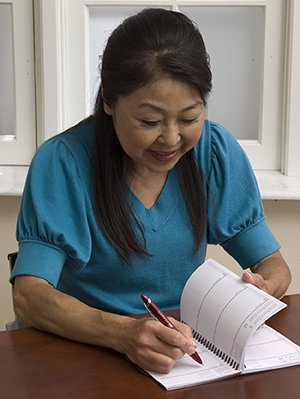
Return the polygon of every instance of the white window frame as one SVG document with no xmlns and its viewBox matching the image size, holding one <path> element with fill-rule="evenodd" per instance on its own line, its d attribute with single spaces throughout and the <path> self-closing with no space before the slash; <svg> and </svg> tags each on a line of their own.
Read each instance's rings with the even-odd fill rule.
<svg viewBox="0 0 300 399">
<path fill-rule="evenodd" d="M 289 176 L 300 176 L 300 162 L 299 158 L 300 150 L 300 114 L 299 110 L 300 100 L 300 27 L 299 23 L 300 17 L 300 2 L 295 0 L 289 0 L 287 10 L 286 47 L 285 72 L 285 89 L 284 98 L 285 110 L 283 122 L 283 140 L 282 163 L 281 170 L 284 175 Z"/>
<path fill-rule="evenodd" d="M 0 4 L 6 4 L 11 5 L 12 11 L 12 28 L 13 50 L 13 69 L 14 91 L 15 115 L 14 122 L 15 130 L 12 136 L 10 132 L 11 137 L 0 136 L 0 165 L 28 165 L 36 148 L 35 103 L 35 84 L 34 61 L 33 13 L 32 0 L 0 0 Z"/>
<path fill-rule="evenodd" d="M 197 4 L 197 0 L 138 1 L 62 0 L 34 0 L 36 31 L 40 40 L 36 48 L 38 68 L 37 91 L 37 127 L 39 144 L 46 139 L 70 126 L 85 117 L 89 111 L 89 88 L 88 19 L 88 5 L 107 5 L 168 6 L 177 11 L 180 5 Z M 300 84 L 299 80 L 300 60 L 300 40 L 299 27 L 295 22 L 300 20 L 300 1 L 286 0 L 287 4 L 286 33 L 284 76 L 284 105 L 282 125 L 282 150 L 280 167 L 273 170 L 255 170 L 263 199 L 300 199 L 300 165 L 299 161 L 300 145 L 300 136 L 299 132 L 300 116 L 296 105 L 300 103 Z M 201 1 L 202 5 L 266 5 L 275 0 L 257 1 L 227 1 L 223 0 L 219 1 Z"/>
</svg>

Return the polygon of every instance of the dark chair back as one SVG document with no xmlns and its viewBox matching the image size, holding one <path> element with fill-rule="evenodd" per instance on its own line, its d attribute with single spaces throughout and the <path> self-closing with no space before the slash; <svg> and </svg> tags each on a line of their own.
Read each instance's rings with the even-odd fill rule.
<svg viewBox="0 0 300 399">
<path fill-rule="evenodd" d="M 10 271 L 11 273 L 13 269 L 18 255 L 18 252 L 14 252 L 9 254 L 8 255 L 7 257 L 9 261 Z"/>
<path fill-rule="evenodd" d="M 6 330 L 11 330 L 29 327 L 20 323 L 15 314 L 15 318 L 12 322 L 6 323 Z M 11 273 L 13 269 L 18 255 L 18 252 L 14 252 L 7 255 L 8 260 L 9 260 L 10 271 Z M 13 286 L 12 288 L 12 293 L 13 291 Z"/>
</svg>

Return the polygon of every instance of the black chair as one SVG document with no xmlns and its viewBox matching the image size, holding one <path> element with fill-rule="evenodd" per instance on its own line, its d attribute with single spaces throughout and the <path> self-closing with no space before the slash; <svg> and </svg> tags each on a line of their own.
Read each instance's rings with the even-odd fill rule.
<svg viewBox="0 0 300 399">
<path fill-rule="evenodd" d="M 12 330 L 22 328 L 26 328 L 29 326 L 26 326 L 20 323 L 15 314 L 15 318 L 12 322 L 6 323 L 6 330 Z M 10 271 L 11 273 L 13 269 L 18 255 L 18 252 L 14 252 L 7 255 L 8 260 L 9 260 Z M 13 285 L 12 287 L 12 293 L 13 291 Z"/>
<path fill-rule="evenodd" d="M 9 254 L 8 255 L 7 257 L 9 261 L 10 271 L 11 273 L 13 269 L 18 255 L 18 252 L 14 252 Z"/>
</svg>

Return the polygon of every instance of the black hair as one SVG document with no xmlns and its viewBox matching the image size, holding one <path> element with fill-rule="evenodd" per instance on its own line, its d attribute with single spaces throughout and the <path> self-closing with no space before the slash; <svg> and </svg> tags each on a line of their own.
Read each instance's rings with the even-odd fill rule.
<svg viewBox="0 0 300 399">
<path fill-rule="evenodd" d="M 129 204 L 124 179 L 130 167 L 122 162 L 125 154 L 116 135 L 112 118 L 104 112 L 104 103 L 113 108 L 121 96 L 129 95 L 142 87 L 167 77 L 189 85 L 197 90 L 205 104 L 212 87 L 212 78 L 208 56 L 203 39 L 196 25 L 185 14 L 156 8 L 148 8 L 124 20 L 112 33 L 108 40 L 103 54 L 101 66 L 101 84 L 96 100 L 93 117 L 94 125 L 94 169 L 92 194 L 94 210 L 99 226 L 114 246 L 123 260 L 131 265 L 131 257 L 138 253 L 148 255 L 143 229 Z M 199 250 L 205 234 L 207 218 L 206 200 L 202 173 L 192 149 L 182 156 L 176 166 L 181 189 L 195 233 L 195 251 Z M 136 226 L 140 233 L 136 234 Z"/>
</svg>

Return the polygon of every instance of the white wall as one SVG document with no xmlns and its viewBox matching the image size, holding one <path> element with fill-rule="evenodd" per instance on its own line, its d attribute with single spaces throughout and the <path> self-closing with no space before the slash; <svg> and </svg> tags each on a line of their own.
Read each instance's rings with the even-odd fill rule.
<svg viewBox="0 0 300 399">
<path fill-rule="evenodd" d="M 292 282 L 286 294 L 293 294 L 300 293 L 300 209 L 300 201 L 282 200 L 278 201 L 272 200 L 265 200 L 263 203 L 268 224 L 276 238 L 281 245 L 281 251 L 292 272 Z M 242 271 L 238 264 L 221 248 L 217 246 L 210 246 L 208 249 L 207 256 L 212 258 L 234 271 L 236 274 L 241 275 Z"/>
<path fill-rule="evenodd" d="M 18 211 L 20 204 L 21 197 L 12 197 L 0 196 L 0 331 L 5 329 L 5 323 L 13 320 L 12 301 L 11 287 L 8 281 L 10 273 L 7 258 L 7 253 L 16 251 L 18 247 L 15 238 L 15 227 Z"/>
<path fill-rule="evenodd" d="M 299 249 L 300 245 L 300 201 L 264 201 L 265 210 L 268 223 L 276 237 L 282 246 L 282 252 L 292 271 L 292 282 L 288 292 L 289 294 L 300 293 L 300 253 Z M 21 197 L 12 197 L 0 196 L 0 330 L 4 330 L 6 322 L 13 320 L 11 287 L 8 281 L 9 277 L 9 268 L 7 258 L 6 260 L 7 253 L 12 252 L 17 250 L 17 244 L 15 238 L 15 227 Z M 209 247 L 208 252 L 208 256 L 216 260 L 240 275 L 242 271 L 235 261 L 230 257 L 219 247 Z"/>
</svg>

